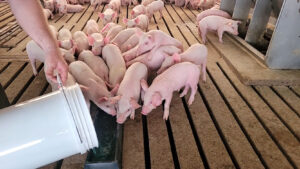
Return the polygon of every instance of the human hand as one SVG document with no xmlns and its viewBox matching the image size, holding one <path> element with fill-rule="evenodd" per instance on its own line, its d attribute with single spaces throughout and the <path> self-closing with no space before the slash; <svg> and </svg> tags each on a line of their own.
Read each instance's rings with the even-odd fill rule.
<svg viewBox="0 0 300 169">
<path fill-rule="evenodd" d="M 53 82 L 57 83 L 57 81 L 54 71 L 58 71 L 56 72 L 60 75 L 63 85 L 66 82 L 68 73 L 68 66 L 66 62 L 62 56 L 59 50 L 48 50 L 50 51 L 45 51 L 45 73 L 48 79 L 52 80 Z"/>
</svg>

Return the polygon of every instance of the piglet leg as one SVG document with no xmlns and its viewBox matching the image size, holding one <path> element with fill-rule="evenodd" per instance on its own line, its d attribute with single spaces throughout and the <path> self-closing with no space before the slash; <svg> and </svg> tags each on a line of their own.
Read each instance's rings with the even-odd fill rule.
<svg viewBox="0 0 300 169">
<path fill-rule="evenodd" d="M 169 109 L 172 98 L 172 92 L 166 99 L 165 97 L 164 111 L 163 118 L 164 120 L 168 120 L 169 113 Z"/>
<path fill-rule="evenodd" d="M 192 86 L 191 87 L 191 92 L 189 100 L 188 99 L 188 104 L 191 105 L 193 103 L 195 94 L 196 94 L 197 90 L 197 82 Z"/>
<path fill-rule="evenodd" d="M 189 85 L 187 84 L 186 84 L 184 89 L 182 93 L 181 92 L 180 97 L 184 97 L 187 93 L 189 89 Z"/>
<path fill-rule="evenodd" d="M 218 28 L 217 32 L 218 34 L 220 44 L 221 43 L 223 43 L 222 37 L 224 32 L 224 31 L 223 27 L 219 27 L 221 28 Z"/>
<path fill-rule="evenodd" d="M 206 81 L 206 63 L 202 63 L 201 66 L 201 73 L 202 79 L 205 83 Z"/>
</svg>

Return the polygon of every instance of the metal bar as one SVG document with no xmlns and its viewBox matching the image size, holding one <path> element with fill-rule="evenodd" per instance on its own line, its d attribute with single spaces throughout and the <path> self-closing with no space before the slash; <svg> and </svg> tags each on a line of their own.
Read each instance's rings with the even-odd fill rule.
<svg viewBox="0 0 300 169">
<path fill-rule="evenodd" d="M 222 0 L 221 3 L 220 9 L 227 12 L 231 15 L 233 14 L 234 7 L 236 2 L 236 0 Z"/>
<path fill-rule="evenodd" d="M 0 109 L 4 108 L 9 106 L 10 104 L 3 88 L 1 84 L 0 85 Z"/>
<path fill-rule="evenodd" d="M 233 19 L 242 21 L 242 24 L 239 25 L 239 33 L 242 34 L 243 38 L 245 35 L 247 30 L 246 29 L 246 22 L 248 18 L 248 17 L 252 2 L 252 0 L 236 0 L 235 6 L 234 7 L 234 11 L 232 17 Z"/>
<path fill-rule="evenodd" d="M 271 0 L 257 0 L 255 6 L 252 18 L 247 32 L 245 40 L 249 43 L 253 45 L 258 45 L 261 40 L 262 37 L 267 25 L 271 12 L 272 7 L 271 9 L 272 4 Z"/>
<path fill-rule="evenodd" d="M 300 24 L 300 9 L 299 11 L 300 5 L 300 1 L 285 0 L 282 6 L 281 11 L 277 20 L 277 22 L 266 56 L 266 63 L 270 68 L 277 69 L 300 69 L 300 30 L 299 32 Z"/>
</svg>

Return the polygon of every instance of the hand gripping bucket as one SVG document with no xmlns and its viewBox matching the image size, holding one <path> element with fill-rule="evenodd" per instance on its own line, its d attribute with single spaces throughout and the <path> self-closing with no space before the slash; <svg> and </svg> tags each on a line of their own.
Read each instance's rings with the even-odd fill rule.
<svg viewBox="0 0 300 169">
<path fill-rule="evenodd" d="M 87 106 L 83 95 L 78 84 L 72 86 L 66 87 L 55 92 L 50 93 L 10 107 L 6 108 L 0 110 L 0 168 L 7 169 L 18 169 L 37 168 L 75 154 L 81 153 L 82 154 L 88 150 L 98 146 L 98 142 L 94 126 Z"/>
</svg>

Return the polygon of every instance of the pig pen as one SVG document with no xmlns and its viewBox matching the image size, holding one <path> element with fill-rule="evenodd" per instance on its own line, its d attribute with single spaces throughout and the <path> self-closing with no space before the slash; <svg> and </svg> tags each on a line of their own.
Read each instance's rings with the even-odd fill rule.
<svg viewBox="0 0 300 169">
<path fill-rule="evenodd" d="M 243 168 L 247 169 L 272 168 L 300 168 L 300 87 L 292 83 L 277 83 L 286 85 L 273 86 L 267 83 L 263 85 L 244 85 L 240 80 L 244 76 L 238 77 L 226 60 L 226 57 L 238 54 L 241 58 L 254 53 L 249 50 L 240 46 L 242 42 L 237 41 L 230 36 L 224 35 L 224 44 L 220 44 L 214 34 L 209 33 L 207 46 L 208 50 L 207 77 L 207 83 L 199 82 L 198 89 L 194 102 L 191 106 L 187 105 L 186 97 L 180 98 L 178 93 L 174 93 L 170 109 L 170 116 L 168 121 L 162 120 L 163 110 L 162 105 L 146 116 L 142 116 L 139 109 L 136 113 L 135 120 L 127 120 L 124 125 L 123 136 L 122 169 L 163 169 L 180 168 L 189 169 L 216 168 L 220 169 Z M 10 104 L 15 104 L 50 92 L 51 88 L 47 82 L 43 70 L 43 64 L 37 63 L 38 75 L 34 77 L 25 49 L 26 44 L 30 39 L 17 24 L 7 3 L 0 3 L 0 82 L 6 94 Z M 165 5 L 162 19 L 158 20 L 160 14 L 155 14 L 151 21 L 149 29 L 159 29 L 180 40 L 186 49 L 192 44 L 201 42 L 197 32 L 197 28 L 194 22 L 199 11 L 176 7 L 172 5 Z M 89 19 L 95 19 L 102 29 L 97 13 L 91 5 L 86 5 L 82 13 L 68 14 L 61 16 L 56 15 L 54 19 L 48 21 L 58 29 L 65 28 L 70 29 L 72 33 L 78 30 L 82 30 Z M 84 168 L 87 154 L 82 155 L 75 155 L 41 168 L 45 169 L 69 169 Z M 133 7 L 122 7 L 118 23 L 123 25 L 122 18 L 128 16 Z M 263 73 L 255 67 L 250 72 L 259 74 L 262 78 L 267 75 Z M 99 10 L 103 11 L 105 6 L 100 6 Z M 287 79 L 290 74 L 283 74 Z"/>
</svg>

